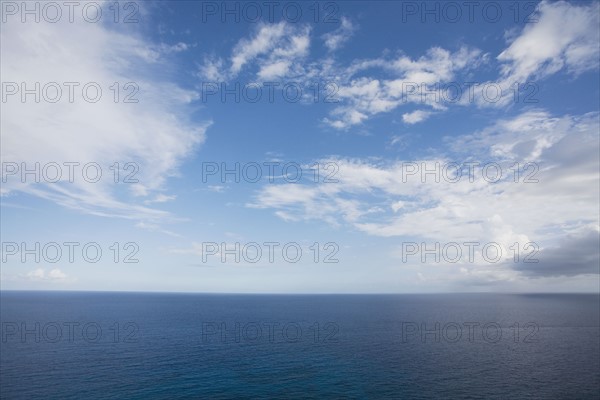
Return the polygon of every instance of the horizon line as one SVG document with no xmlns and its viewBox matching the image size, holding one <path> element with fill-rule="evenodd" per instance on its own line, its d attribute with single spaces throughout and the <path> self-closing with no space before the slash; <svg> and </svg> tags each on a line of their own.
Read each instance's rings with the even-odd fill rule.
<svg viewBox="0 0 600 400">
<path fill-rule="evenodd" d="M 0 293 L 7 292 L 59 292 L 78 293 L 111 293 L 134 294 L 178 294 L 201 295 L 257 295 L 308 296 L 312 295 L 319 296 L 327 296 L 344 295 L 357 296 L 366 295 L 370 296 L 379 295 L 427 295 L 454 294 L 458 295 L 463 294 L 485 294 L 530 295 L 534 294 L 538 295 L 547 294 L 589 294 L 600 295 L 600 292 L 518 292 L 513 292 L 509 291 L 501 292 L 477 292 L 473 291 L 469 292 L 353 292 L 349 293 L 337 292 L 309 293 L 303 292 L 293 293 L 271 292 L 201 292 L 179 291 L 161 291 L 131 290 L 86 290 L 52 289 L 0 289 Z"/>
</svg>

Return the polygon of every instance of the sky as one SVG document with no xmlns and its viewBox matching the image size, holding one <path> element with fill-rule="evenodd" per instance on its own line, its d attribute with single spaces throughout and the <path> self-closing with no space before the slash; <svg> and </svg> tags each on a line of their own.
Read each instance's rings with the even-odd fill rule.
<svg viewBox="0 0 600 400">
<path fill-rule="evenodd" d="M 169 1 L 107 2 L 2 2 L 1 49 L 1 290 L 90 290 L 248 293 L 595 292 L 599 292 L 600 96 L 600 3 L 596 1 L 520 2 L 415 2 L 408 1 L 240 2 Z"/>
</svg>

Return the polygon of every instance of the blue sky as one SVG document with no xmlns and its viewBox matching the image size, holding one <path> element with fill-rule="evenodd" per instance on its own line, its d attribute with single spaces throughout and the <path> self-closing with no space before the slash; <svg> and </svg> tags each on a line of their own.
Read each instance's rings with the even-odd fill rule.
<svg viewBox="0 0 600 400">
<path fill-rule="evenodd" d="M 266 4 L 257 1 L 260 19 L 243 3 L 227 2 L 233 13 L 223 14 L 223 3 L 186 1 L 119 3 L 118 15 L 113 2 L 81 2 L 69 21 L 66 7 L 59 18 L 41 2 L 39 23 L 22 11 L 20 3 L 2 1 L 2 225 L 2 289 L 101 290 L 279 293 L 376 293 L 498 291 L 598 291 L 599 173 L 599 2 L 477 2 L 471 14 L 463 5 L 458 15 L 447 3 L 428 2 L 429 14 L 419 2 L 279 2 L 272 19 Z M 252 245 L 238 263 L 218 250 L 257 243 L 263 255 L 251 263 Z M 97 263 L 84 259 L 80 249 L 91 242 L 103 251 Z M 103 174 L 95 183 L 82 175 L 81 166 L 96 162 Z M 258 182 L 219 173 L 237 167 L 249 174 L 261 168 Z M 302 257 L 294 264 L 281 254 L 285 244 L 302 249 Z M 51 171 L 56 162 L 61 167 L 62 177 L 53 182 L 41 170 Z M 95 22 L 80 10 L 102 8 L 102 16 Z M 22 87 L 33 89 L 39 83 L 40 102 L 31 94 L 22 97 Z M 22 168 L 34 169 L 40 163 L 40 183 Z M 486 244 L 502 252 L 497 258 L 482 251 Z M 271 262 L 265 243 L 278 243 Z M 56 81 L 63 95 L 53 103 L 56 87 L 47 83 Z M 95 87 L 101 87 L 102 97 L 90 102 Z M 461 258 L 441 251 L 460 247 Z M 67 255 L 70 242 L 76 242 L 73 261 Z M 464 243 L 477 243 L 471 258 Z M 73 102 L 69 101 L 67 82 L 73 82 Z M 421 171 L 437 167 L 437 172 L 422 177 Z M 74 177 L 69 181 L 67 165 L 74 165 Z M 123 262 L 131 252 L 139 262 Z M 422 250 L 436 248 L 438 259 Z M 123 181 L 131 172 L 138 183 Z M 86 98 L 82 88 L 94 83 Z M 115 184 L 115 162 L 121 171 Z M 63 255 L 52 253 L 56 242 Z M 503 176 L 491 180 L 498 167 Z M 298 166 L 303 177 L 293 178 Z M 303 11 L 297 21 L 293 10 Z M 216 165 L 219 171 L 206 175 Z"/>
</svg>

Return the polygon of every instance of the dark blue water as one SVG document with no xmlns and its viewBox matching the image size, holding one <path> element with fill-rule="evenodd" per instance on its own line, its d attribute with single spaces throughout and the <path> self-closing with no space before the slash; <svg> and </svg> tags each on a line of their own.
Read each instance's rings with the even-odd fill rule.
<svg viewBox="0 0 600 400">
<path fill-rule="evenodd" d="M 390 399 L 423 398 L 532 398 L 597 399 L 600 391 L 599 295 L 500 295 L 496 294 L 333 296 L 224 295 L 41 292 L 1 292 L 0 305 L 2 328 L 0 380 L 1 399 L 48 399 L 115 398 L 153 399 L 192 398 L 212 399 L 233 398 L 375 398 Z"/>
</svg>

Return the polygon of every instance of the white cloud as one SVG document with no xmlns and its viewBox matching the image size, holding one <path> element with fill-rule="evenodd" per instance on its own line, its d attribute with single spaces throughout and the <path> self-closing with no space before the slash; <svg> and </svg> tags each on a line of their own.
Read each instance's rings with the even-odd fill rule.
<svg viewBox="0 0 600 400">
<path fill-rule="evenodd" d="M 525 84 L 533 79 L 540 79 L 562 70 L 577 74 L 598 68 L 600 50 L 598 46 L 600 5 L 596 2 L 588 4 L 571 4 L 563 1 L 553 2 L 543 1 L 538 6 L 537 21 L 528 24 L 521 30 L 513 29 L 505 36 L 512 42 L 497 57 L 499 72 L 495 81 L 482 81 L 471 74 L 479 65 L 490 63 L 490 55 L 464 45 L 454 52 L 438 47 L 432 47 L 422 55 L 415 57 L 402 53 L 390 56 L 387 50 L 381 58 L 354 60 L 347 66 L 334 59 L 333 51 L 350 39 L 356 29 L 350 20 L 344 17 L 337 29 L 321 36 L 330 52 L 323 60 L 307 60 L 311 34 L 308 28 L 284 23 L 257 26 L 255 33 L 248 38 L 240 40 L 234 48 L 229 69 L 224 66 L 223 60 L 207 59 L 200 74 L 212 80 L 236 77 L 245 68 L 256 65 L 258 78 L 265 81 L 282 78 L 333 83 L 339 88 L 334 96 L 339 102 L 322 121 L 335 129 L 344 130 L 360 125 L 379 114 L 392 112 L 404 106 L 417 104 L 428 109 L 401 115 L 406 123 L 419 123 L 433 112 L 445 111 L 453 105 L 488 107 L 507 107 L 513 100 L 516 82 Z M 444 85 L 456 85 L 462 91 L 455 93 L 443 93 L 453 100 L 441 98 Z M 473 89 L 472 82 L 478 82 Z M 495 95 L 500 88 L 500 96 Z M 410 85 L 416 85 L 415 91 Z"/>
<path fill-rule="evenodd" d="M 187 50 L 191 47 L 189 44 L 182 42 L 178 42 L 178 43 L 171 45 L 167 45 L 169 44 L 162 43 L 159 48 L 160 49 L 160 53 L 164 54 L 177 53 L 182 52 Z"/>
<path fill-rule="evenodd" d="M 403 81 L 430 84 L 452 80 L 456 72 L 472 65 L 482 55 L 478 50 L 462 47 L 457 51 L 451 54 L 448 50 L 438 47 L 433 47 L 427 51 L 425 55 L 415 60 L 403 55 L 394 60 L 390 67 L 395 72 L 401 76 Z"/>
<path fill-rule="evenodd" d="M 146 222 L 142 221 L 140 221 L 134 225 L 137 228 L 146 230 L 150 232 L 159 232 L 167 235 L 173 237 L 182 238 L 183 236 L 177 233 L 173 232 L 169 230 L 163 229 L 160 225 Z"/>
<path fill-rule="evenodd" d="M 403 122 L 407 123 L 408 124 L 413 124 L 424 121 L 425 120 L 432 114 L 432 112 L 421 110 L 417 110 L 410 113 L 406 113 L 402 115 Z"/>
<path fill-rule="evenodd" d="M 258 73 L 258 77 L 264 81 L 268 81 L 272 79 L 287 75 L 289 70 L 291 66 L 291 61 L 287 60 L 278 60 L 266 65 L 263 65 Z"/>
<path fill-rule="evenodd" d="M 48 274 L 48 278 L 52 280 L 65 280 L 67 277 L 68 276 L 59 269 L 51 269 Z"/>
<path fill-rule="evenodd" d="M 35 281 L 60 282 L 65 282 L 69 280 L 68 276 L 58 268 L 52 269 L 48 272 L 42 268 L 36 268 L 38 269 L 28 272 L 24 277 L 25 279 Z"/>
<path fill-rule="evenodd" d="M 576 76 L 586 71 L 598 69 L 600 56 L 600 3 L 596 2 L 574 4 L 563 1 L 552 2 L 542 1 L 537 7 L 535 21 L 528 23 L 521 32 L 510 31 L 508 36 L 513 40 L 509 46 L 498 55 L 497 59 L 500 63 L 500 74 L 496 82 L 482 82 L 481 87 L 494 85 L 493 94 L 499 87 L 504 94 L 494 101 L 485 98 L 479 90 L 475 91 L 476 97 L 471 99 L 464 95 L 460 103 L 465 105 L 469 102 L 473 102 L 480 107 L 505 107 L 513 101 L 516 82 L 523 85 L 545 78 L 561 71 L 565 71 Z M 496 97 L 490 93 L 490 97 Z"/>
<path fill-rule="evenodd" d="M 175 195 L 167 195 L 160 193 L 159 193 L 151 200 L 147 200 L 143 203 L 149 204 L 154 203 L 163 203 L 171 201 L 176 199 L 178 197 Z"/>
<path fill-rule="evenodd" d="M 435 47 L 428 50 L 424 56 L 414 59 L 402 54 L 392 59 L 379 59 L 356 62 L 344 70 L 338 81 L 339 89 L 336 95 L 341 104 L 332 110 L 330 117 L 324 119 L 324 122 L 337 129 L 346 129 L 362 123 L 369 118 L 375 115 L 392 111 L 402 106 L 412 103 L 430 107 L 435 110 L 445 110 L 446 106 L 439 97 L 422 95 L 428 91 L 435 92 L 435 85 L 452 82 L 458 73 L 464 73 L 482 62 L 483 56 L 480 51 L 463 47 L 453 53 L 441 48 Z M 405 123 L 416 123 L 422 121 L 432 113 L 429 111 L 423 110 L 403 115 Z M 355 74 L 374 69 L 380 70 L 380 77 L 362 76 L 358 78 L 353 78 Z M 381 78 L 381 72 L 392 76 L 389 78 Z"/>
<path fill-rule="evenodd" d="M 242 39 L 233 47 L 228 68 L 224 59 L 213 57 L 205 57 L 204 63 L 200 67 L 199 75 L 203 79 L 211 81 L 223 81 L 237 77 L 244 69 L 258 66 L 257 77 L 265 81 L 287 76 L 291 74 L 303 73 L 301 64 L 301 60 L 308 55 L 310 44 L 310 27 L 306 25 L 300 26 L 283 21 L 275 24 L 259 24 L 251 37 Z"/>
<path fill-rule="evenodd" d="M 455 82 L 462 90 L 462 96 L 456 99 L 456 104 L 466 106 L 474 104 L 480 107 L 504 107 L 510 104 L 514 96 L 514 85 L 517 81 L 523 85 L 533 79 L 541 79 L 564 69 L 575 75 L 598 68 L 600 56 L 598 42 L 600 38 L 600 5 L 596 2 L 589 4 L 571 4 L 563 1 L 555 2 L 542 1 L 538 6 L 537 21 L 528 24 L 521 32 L 513 31 L 508 35 L 512 40 L 509 46 L 497 56 L 500 72 L 496 81 L 479 82 L 472 94 L 466 82 L 477 81 L 467 74 L 481 64 L 488 61 L 488 54 L 482 54 L 479 50 L 463 47 L 453 53 L 438 47 L 431 48 L 420 58 L 412 58 L 403 54 L 398 56 L 354 61 L 348 68 L 335 67 L 329 76 L 335 76 L 340 89 L 337 95 L 342 102 L 323 121 L 336 129 L 345 129 L 361 124 L 377 114 L 391 112 L 404 105 L 412 103 L 430 107 L 434 110 L 441 111 L 446 109 L 452 104 L 440 98 L 441 86 Z M 421 116 L 431 115 L 431 111 L 423 110 L 418 112 L 402 114 L 405 123 L 422 122 Z M 502 92 L 500 97 L 496 99 L 495 91 L 499 88 Z M 418 90 L 412 90 L 409 84 L 417 84 Z M 389 80 L 383 73 L 391 74 L 393 78 Z M 438 93 L 430 96 L 422 93 Z"/>
<path fill-rule="evenodd" d="M 504 63 L 502 70 L 504 76 L 509 76 L 516 81 L 523 81 L 530 77 L 540 78 L 556 72 L 565 67 L 570 71 L 576 73 L 598 68 L 600 49 L 598 45 L 600 25 L 600 8 L 598 2 L 576 5 L 562 1 L 554 2 L 542 1 L 537 8 L 537 21 L 527 25 L 519 36 L 514 39 L 510 46 L 498 56 L 498 60 Z"/>
<path fill-rule="evenodd" d="M 199 75 L 201 78 L 211 82 L 220 82 L 226 79 L 226 73 L 224 69 L 224 62 L 222 59 L 215 56 L 205 57 L 202 65 L 200 65 Z"/>
<path fill-rule="evenodd" d="M 167 217 L 167 213 L 140 205 L 131 199 L 132 195 L 149 196 L 163 188 L 169 177 L 176 175 L 181 161 L 203 142 L 208 123 L 194 123 L 188 119 L 187 107 L 199 94 L 183 89 L 163 78 L 165 67 L 164 53 L 186 50 L 187 46 L 181 43 L 173 46 L 155 45 L 142 38 L 139 33 L 118 31 L 104 25 L 64 19 L 57 23 L 28 24 L 26 28 L 17 22 L 12 21 L 2 25 L 2 82 L 26 82 L 29 88 L 39 81 L 42 87 L 49 82 L 56 82 L 64 88 L 62 98 L 54 104 L 43 100 L 36 104 L 31 94 L 23 104 L 18 96 L 12 96 L 3 105 L 1 157 L 3 161 L 33 164 L 76 162 L 83 164 L 95 161 L 102 166 L 103 179 L 96 183 L 87 183 L 80 177 L 73 183 L 66 182 L 66 174 L 59 183 L 22 184 L 18 178 L 5 183 L 3 190 L 26 192 L 74 209 L 98 215 L 154 220 Z M 140 183 L 114 185 L 109 167 L 115 163 L 136 163 L 139 169 L 135 177 Z M 102 90 L 102 96 L 97 103 L 86 102 L 81 94 L 83 85 L 89 82 L 96 82 Z M 135 91 L 135 87 L 123 88 L 127 82 L 134 82 L 140 90 L 133 96 L 139 103 L 124 103 L 125 97 Z M 68 102 L 68 89 L 63 82 L 78 82 L 73 103 Z M 118 102 L 114 101 L 115 91 L 110 89 L 117 81 L 120 88 Z M 127 176 L 128 171 L 121 171 L 121 177 Z"/>
<path fill-rule="evenodd" d="M 509 120 L 500 120 L 494 125 L 472 135 L 466 135 L 453 139 L 448 139 L 454 150 L 459 153 L 463 148 L 482 157 L 488 155 L 501 160 L 513 159 L 525 162 L 539 160 L 544 151 L 554 146 L 579 124 L 587 129 L 595 122 L 592 114 L 576 118 L 570 117 L 559 118 L 553 117 L 546 111 L 539 109 L 535 109 L 524 112 Z"/>
<path fill-rule="evenodd" d="M 280 23 L 268 25 L 263 24 L 258 28 L 256 33 L 252 39 L 243 39 L 235 46 L 231 60 L 231 72 L 235 75 L 239 73 L 244 65 L 259 56 L 271 51 L 284 36 L 286 32 L 286 22 L 280 22 Z"/>
<path fill-rule="evenodd" d="M 356 28 L 348 18 L 342 16 L 340 25 L 337 29 L 332 32 L 327 33 L 321 36 L 325 45 L 330 51 L 334 51 L 338 49 L 349 40 L 354 33 Z"/>
<path fill-rule="evenodd" d="M 337 225 L 349 225 L 372 236 L 417 238 L 425 241 L 458 242 L 466 241 L 495 242 L 502 246 L 506 257 L 511 257 L 510 246 L 514 243 L 536 242 L 542 248 L 556 246 L 556 241 L 580 225 L 597 230 L 599 216 L 597 183 L 600 179 L 600 142 L 597 133 L 600 128 L 598 114 L 555 117 L 542 110 L 531 110 L 511 119 L 503 120 L 477 133 L 447 139 L 448 145 L 439 157 L 419 160 L 388 162 L 339 158 L 320 161 L 334 162 L 339 166 L 338 183 L 271 185 L 260 190 L 252 206 L 272 209 L 285 220 L 292 221 L 318 219 Z M 407 176 L 412 161 L 421 169 L 434 170 L 436 163 L 476 161 L 483 165 L 492 161 L 501 166 L 504 174 L 498 182 L 492 183 L 485 179 L 480 167 L 475 170 L 473 183 L 469 181 L 467 172 L 457 183 L 441 178 L 437 184 L 431 176 L 423 181 L 423 175 Z M 520 162 L 520 172 L 515 183 L 514 162 Z M 539 168 L 522 169 L 527 162 L 535 163 Z M 503 279 L 511 279 L 512 275 L 502 272 Z M 524 179 L 539 181 L 525 184 Z"/>
<path fill-rule="evenodd" d="M 401 150 L 406 148 L 408 145 L 413 135 L 407 134 L 402 134 L 400 135 L 393 135 L 390 140 L 389 145 L 389 147 L 393 147 Z"/>
<path fill-rule="evenodd" d="M 210 185 L 206 188 L 210 191 L 218 193 L 223 193 L 227 188 L 226 186 L 220 185 Z"/>
</svg>

